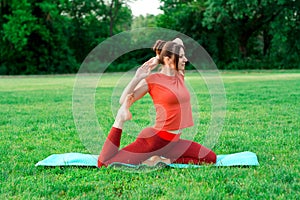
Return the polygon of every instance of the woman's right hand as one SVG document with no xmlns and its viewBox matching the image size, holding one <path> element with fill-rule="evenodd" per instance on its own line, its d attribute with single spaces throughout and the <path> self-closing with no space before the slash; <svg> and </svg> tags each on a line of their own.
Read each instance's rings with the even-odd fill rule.
<svg viewBox="0 0 300 200">
<path fill-rule="evenodd" d="M 156 57 L 154 57 L 152 58 L 146 62 L 140 67 L 137 69 L 135 77 L 140 80 L 145 78 L 150 75 L 151 71 L 158 65 L 158 62 Z"/>
</svg>

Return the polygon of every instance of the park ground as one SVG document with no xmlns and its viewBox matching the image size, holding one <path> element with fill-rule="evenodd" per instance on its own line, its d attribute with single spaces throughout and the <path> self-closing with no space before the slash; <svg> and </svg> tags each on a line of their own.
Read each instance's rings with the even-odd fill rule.
<svg viewBox="0 0 300 200">
<path fill-rule="evenodd" d="M 76 75 L 16 76 L 0 76 L 0 128 L 1 180 L 0 199 L 296 199 L 300 196 L 299 163 L 300 136 L 300 70 L 287 71 L 275 70 L 273 71 L 221 71 L 220 75 L 224 88 L 226 100 L 226 116 L 224 120 L 223 129 L 212 148 L 217 154 L 224 154 L 245 151 L 251 151 L 257 154 L 260 165 L 253 167 L 223 167 L 205 166 L 195 169 L 174 169 L 166 168 L 148 172 L 129 172 L 117 169 L 107 168 L 55 167 L 34 167 L 37 162 L 52 154 L 72 152 L 91 153 L 82 140 L 74 122 L 72 102 Z M 114 103 L 122 85 L 123 73 L 102 74 L 95 92 L 95 110 L 103 134 L 108 132 L 112 123 L 117 107 Z M 206 84 L 203 74 L 196 72 L 187 72 L 186 80 L 196 97 L 199 107 L 196 123 L 198 130 L 193 139 L 198 142 L 203 143 L 210 127 L 212 106 L 211 101 L 212 96 Z M 150 97 L 146 97 L 132 106 L 133 122 L 142 127 L 150 125 L 149 114 L 151 107 Z M 132 141 L 134 135 L 138 128 L 133 128 L 129 126 L 125 128 L 121 146 L 125 145 Z"/>
</svg>

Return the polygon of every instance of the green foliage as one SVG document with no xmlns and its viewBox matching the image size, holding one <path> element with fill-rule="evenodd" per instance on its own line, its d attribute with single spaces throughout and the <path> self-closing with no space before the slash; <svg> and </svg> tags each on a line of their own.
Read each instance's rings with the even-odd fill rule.
<svg viewBox="0 0 300 200">
<path fill-rule="evenodd" d="M 300 139 L 299 135 L 300 125 L 300 90 L 300 72 L 296 71 L 225 71 L 220 73 L 225 86 L 227 102 L 226 118 L 222 133 L 213 149 L 218 154 L 224 154 L 245 151 L 252 151 L 258 155 L 260 166 L 247 168 L 233 167 L 216 167 L 204 166 L 198 169 L 164 169 L 146 173 L 132 173 L 106 168 L 56 167 L 46 168 L 33 166 L 38 162 L 51 154 L 73 152 L 90 153 L 82 143 L 80 136 L 75 126 L 72 111 L 72 98 L 75 76 L 17 76 L 0 78 L 0 163 L 2 167 L 0 179 L 1 183 L 0 192 L 0 199 L 200 199 L 296 199 L 299 194 L 299 159 Z M 113 119 L 111 100 L 112 93 L 124 74 L 103 74 L 95 95 L 95 107 L 98 119 L 105 133 L 110 129 Z M 198 73 L 186 73 L 186 80 L 193 87 L 200 105 L 199 131 L 193 140 L 202 143 L 211 121 L 211 97 L 204 81 Z M 133 120 L 140 119 L 149 124 L 149 109 L 152 102 L 141 99 L 132 106 Z M 134 140 L 129 134 L 132 127 L 128 127 L 122 136 L 121 144 L 125 145 Z"/>
<path fill-rule="evenodd" d="M 139 16 L 134 18 L 132 24 L 131 28 L 134 29 L 146 27 L 157 27 L 157 26 L 156 22 L 157 24 L 156 16 L 152 15 L 147 14 L 149 15 L 145 16 L 141 15 Z"/>
<path fill-rule="evenodd" d="M 263 1 L 253 0 L 231 0 L 227 1 L 223 0 L 210 0 L 184 1 L 162 0 L 164 14 L 157 17 L 159 26 L 172 29 L 177 30 L 191 37 L 200 43 L 209 53 L 220 68 L 225 69 L 237 68 L 239 69 L 264 68 L 263 65 L 275 68 L 299 68 L 299 39 L 299 20 L 300 6 L 299 1 L 282 0 L 278 1 L 269 0 Z"/>
<path fill-rule="evenodd" d="M 81 1 L 58 0 L 54 1 L 46 0 L 24 0 L 20 1 L 14 0 L 11 3 L 3 0 L 0 2 L 1 10 L 1 14 L 0 18 L 1 24 L 0 30 L 1 42 L 0 48 L 1 52 L 0 61 L 0 74 L 37 74 L 70 73 L 76 73 L 78 69 L 79 65 L 93 48 L 108 37 L 111 28 L 115 34 L 116 33 L 129 29 L 131 22 L 131 12 L 125 5 L 125 1 L 121 1 L 115 0 L 113 6 L 109 5 L 104 1 L 95 0 Z M 114 24 L 110 23 L 110 12 L 114 12 Z"/>
<path fill-rule="evenodd" d="M 270 26 L 271 27 L 269 31 L 272 36 L 272 44 L 270 48 L 272 49 L 269 56 L 277 62 L 284 66 L 289 66 L 295 68 L 299 67 L 298 63 L 300 62 L 300 56 L 299 58 L 300 48 L 300 42 L 299 38 L 300 32 L 300 10 L 296 11 L 291 9 L 286 8 L 282 10 L 282 11 L 276 20 L 271 23 Z"/>
<path fill-rule="evenodd" d="M 9 22 L 3 25 L 4 33 L 4 39 L 5 39 L 12 43 L 12 44 L 16 50 L 21 51 L 23 50 L 24 46 L 26 46 L 28 41 L 28 36 L 37 28 L 35 24 L 36 24 L 37 18 L 32 15 L 31 12 L 31 8 L 30 3 L 25 0 L 20 1 L 16 0 L 13 0 L 11 6 L 12 11 L 12 15 L 6 15 L 4 16 L 8 21 Z"/>
<path fill-rule="evenodd" d="M 227 1 L 220 0 L 216 1 L 208 1 L 206 2 L 208 6 L 205 12 L 204 24 L 209 28 L 216 31 L 220 30 L 220 26 L 223 27 L 223 33 L 228 39 L 230 36 L 234 44 L 238 44 L 238 46 L 234 45 L 231 52 L 237 52 L 232 55 L 226 54 L 230 60 L 224 62 L 235 62 L 232 58 L 237 57 L 238 60 L 245 59 L 257 59 L 262 60 L 259 62 L 267 62 L 272 59 L 274 65 L 283 65 L 288 68 L 292 65 L 296 68 L 295 60 L 291 60 L 284 62 L 280 62 L 275 55 L 280 52 L 281 55 L 287 56 L 290 52 L 286 49 L 281 48 L 282 52 L 278 51 L 278 45 L 283 46 L 293 46 L 292 44 L 288 44 L 288 41 L 294 41 L 289 32 L 292 28 L 299 17 L 300 5 L 295 1 L 286 0 L 276 1 L 269 0 L 263 1 L 250 1 L 245 0 L 241 1 L 233 0 Z M 275 24 L 280 25 L 275 29 L 269 27 L 271 26 L 276 26 Z M 300 49 L 293 49 L 298 53 Z M 279 37 L 281 41 L 274 39 Z M 297 32 L 294 28 L 293 32 Z M 238 53 L 235 49 L 239 49 Z"/>
<path fill-rule="evenodd" d="M 162 27 L 177 31 L 191 37 L 205 48 L 220 69 L 235 69 L 270 68 L 286 69 L 291 68 L 299 68 L 300 56 L 300 3 L 296 0 L 282 0 L 278 1 L 270 0 L 178 0 L 161 0 L 161 8 L 164 14 L 133 17 L 126 0 L 112 0 L 108 1 L 98 0 L 57 0 L 53 1 L 47 0 L 13 0 L 9 1 L 0 0 L 0 74 L 31 74 L 76 73 L 80 65 L 86 57 L 98 44 L 114 35 L 127 30 L 145 27 Z M 133 63 L 140 64 L 150 57 L 152 52 L 141 51 L 129 53 L 118 60 L 110 70 L 128 70 Z M 159 36 L 149 33 L 143 33 L 146 40 L 155 42 Z M 133 44 L 137 41 L 131 40 Z"/>
</svg>

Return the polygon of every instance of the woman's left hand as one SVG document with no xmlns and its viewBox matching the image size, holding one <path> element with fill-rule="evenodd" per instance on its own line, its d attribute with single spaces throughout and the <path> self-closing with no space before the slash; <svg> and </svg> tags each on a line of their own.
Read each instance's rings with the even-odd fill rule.
<svg viewBox="0 0 300 200">
<path fill-rule="evenodd" d="M 157 65 L 158 63 L 157 64 L 157 59 L 154 57 L 152 58 L 146 62 L 140 67 L 137 69 L 136 74 L 136 78 L 141 79 L 139 80 L 146 78 Z"/>
</svg>

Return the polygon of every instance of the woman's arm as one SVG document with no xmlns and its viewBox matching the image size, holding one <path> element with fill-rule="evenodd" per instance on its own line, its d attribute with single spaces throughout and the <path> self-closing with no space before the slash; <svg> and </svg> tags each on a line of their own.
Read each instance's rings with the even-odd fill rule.
<svg viewBox="0 0 300 200">
<path fill-rule="evenodd" d="M 140 79 L 135 76 L 133 78 L 126 87 L 123 92 L 120 98 L 119 103 L 122 105 L 127 95 L 133 93 L 134 90 L 141 80 L 142 79 Z"/>
<path fill-rule="evenodd" d="M 145 80 L 145 79 L 157 65 L 156 58 L 151 58 L 150 60 L 146 62 L 140 67 L 138 69 L 136 72 L 135 76 L 133 78 L 126 87 L 123 92 L 118 103 L 123 104 L 124 101 L 127 95 L 133 93 L 134 95 L 134 101 L 138 100 L 148 92 L 148 86 Z"/>
</svg>

